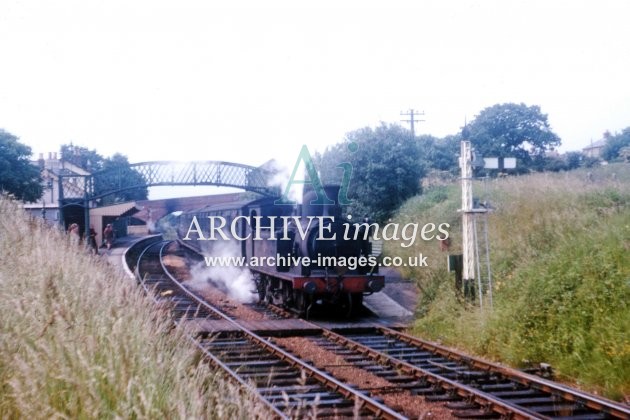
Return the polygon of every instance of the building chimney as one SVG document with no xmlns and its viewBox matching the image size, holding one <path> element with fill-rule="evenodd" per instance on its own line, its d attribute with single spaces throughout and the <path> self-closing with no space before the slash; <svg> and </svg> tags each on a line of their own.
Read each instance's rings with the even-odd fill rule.
<svg viewBox="0 0 630 420">
<path fill-rule="evenodd" d="M 43 153 L 39 153 L 38 165 L 40 169 L 41 170 L 43 170 L 45 168 L 45 164 L 44 155 Z"/>
</svg>

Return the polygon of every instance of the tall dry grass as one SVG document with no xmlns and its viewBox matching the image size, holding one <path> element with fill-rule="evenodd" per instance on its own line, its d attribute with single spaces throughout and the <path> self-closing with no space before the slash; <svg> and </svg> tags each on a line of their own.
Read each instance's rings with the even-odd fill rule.
<svg viewBox="0 0 630 420">
<path fill-rule="evenodd" d="M 40 221 L 26 216 L 16 204 L 0 197 L 0 418 L 264 418 L 267 414 L 251 397 L 210 369 L 198 356 L 191 343 L 185 340 L 181 330 L 173 328 L 165 313 L 156 310 L 151 300 L 101 258 L 92 256 L 72 245 L 64 233 L 41 225 Z"/>
</svg>

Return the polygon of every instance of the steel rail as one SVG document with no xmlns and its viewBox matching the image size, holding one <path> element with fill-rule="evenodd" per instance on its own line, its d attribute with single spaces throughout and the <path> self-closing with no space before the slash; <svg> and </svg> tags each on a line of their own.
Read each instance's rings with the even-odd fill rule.
<svg viewBox="0 0 630 420">
<path fill-rule="evenodd" d="M 162 262 L 162 253 L 160 253 L 160 261 L 171 281 L 187 293 L 202 306 L 215 313 L 220 317 L 227 321 L 262 347 L 278 357 L 292 366 L 305 371 L 308 376 L 314 377 L 320 382 L 326 385 L 347 398 L 361 401 L 366 408 L 373 412 L 374 415 L 387 419 L 404 419 L 407 417 L 402 416 L 394 411 L 348 386 L 322 371 L 306 363 L 245 327 L 235 320 L 230 318 L 221 311 L 217 309 L 191 292 L 180 282 L 168 273 Z"/>
<path fill-rule="evenodd" d="M 274 313 L 282 319 L 291 319 L 298 318 L 296 314 L 278 306 L 261 300 L 258 304 L 264 309 Z M 189 253 L 186 255 L 197 257 L 203 260 L 203 256 L 200 251 L 192 247 L 184 242 L 178 241 L 178 243 Z M 257 310 L 254 307 L 253 310 Z"/>
<path fill-rule="evenodd" d="M 296 314 L 289 312 L 284 309 L 272 304 L 270 304 L 265 302 L 262 306 L 264 308 L 275 314 L 283 319 L 292 319 L 296 318 Z"/>
<path fill-rule="evenodd" d="M 287 416 L 259 393 L 255 387 L 245 381 L 213 355 L 205 351 L 201 348 L 198 340 L 186 331 L 184 331 L 185 335 L 198 347 L 202 350 L 205 356 L 210 359 L 209 361 L 211 364 L 220 368 L 229 374 L 232 379 L 249 390 L 256 398 L 264 404 L 266 409 L 270 411 L 275 418 L 287 419 L 291 418 Z M 172 281 L 172 277 L 168 272 L 162 261 L 162 251 L 169 243 L 169 241 L 157 241 L 146 246 L 138 256 L 135 271 L 137 277 L 144 289 L 156 304 L 159 304 L 160 300 L 147 286 L 140 272 L 141 262 L 144 256 L 148 253 L 149 249 L 156 246 L 160 246 L 159 257 L 160 255 L 160 265 L 167 277 Z M 182 289 L 185 293 L 189 294 L 189 290 Z M 179 324 L 174 321 L 175 325 Z"/>
<path fill-rule="evenodd" d="M 606 399 L 570 388 L 545 379 L 494 363 L 469 356 L 435 343 L 431 342 L 385 327 L 377 328 L 386 336 L 394 337 L 400 340 L 437 354 L 451 360 L 463 362 L 472 367 L 490 372 L 501 374 L 507 379 L 554 395 L 558 395 L 571 402 L 582 404 L 587 407 L 621 419 L 630 419 L 630 408 Z"/>
<path fill-rule="evenodd" d="M 561 398 L 567 403 L 571 403 L 600 412 L 615 418 L 630 418 L 630 409 L 612 401 L 592 395 L 522 372 L 463 354 L 443 346 L 382 326 L 375 326 L 382 336 L 393 338 L 452 361 L 464 364 L 468 367 L 490 374 L 498 374 L 504 379 L 550 395 Z M 512 403 L 508 400 L 503 400 L 487 392 L 425 370 L 418 366 L 381 352 L 361 343 L 335 333 L 319 325 L 323 335 L 329 339 L 366 355 L 375 361 L 386 364 L 403 372 L 425 381 L 447 393 L 455 394 L 469 402 L 473 402 L 488 412 L 492 411 L 501 415 L 513 418 L 552 418 L 523 406 Z M 253 339 L 263 347 L 295 368 L 318 371 L 244 327 L 192 293 L 176 279 L 169 275 L 174 283 L 194 300 L 230 323 Z M 316 372 L 311 375 L 335 389 L 337 380 L 322 372 Z M 212 356 L 216 361 L 221 366 L 221 361 Z M 210 353 L 202 348 L 203 353 Z M 285 360 L 285 355 L 290 356 Z M 245 383 L 239 378 L 240 383 Z"/>
<path fill-rule="evenodd" d="M 380 363 L 389 365 L 407 374 L 426 381 L 431 384 L 442 389 L 446 392 L 453 392 L 460 396 L 476 403 L 488 411 L 493 411 L 499 414 L 509 416 L 515 419 L 539 419 L 542 417 L 537 413 L 528 411 L 496 399 L 490 395 L 484 392 L 422 369 L 407 362 L 403 361 L 382 353 L 367 346 L 328 330 L 324 330 L 322 334 L 331 340 L 363 354 Z"/>
<path fill-rule="evenodd" d="M 229 374 L 232 379 L 245 388 L 263 402 L 267 409 L 271 411 L 276 417 L 283 419 L 289 419 L 290 417 L 286 415 L 270 401 L 259 392 L 256 387 L 239 376 L 236 372 L 231 369 L 213 354 L 203 347 L 201 343 L 192 335 L 186 332 L 186 335 L 204 355 L 205 357 L 209 359 L 208 362 L 212 365 L 219 368 Z"/>
<path fill-rule="evenodd" d="M 324 372 L 308 364 L 255 333 L 229 317 L 222 312 L 206 302 L 190 291 L 180 282 L 169 274 L 162 261 L 162 252 L 171 241 L 165 241 L 160 250 L 160 262 L 165 273 L 173 283 L 193 299 L 206 309 L 212 312 L 232 325 L 257 344 L 290 365 L 304 371 L 307 376 L 315 378 L 330 389 L 337 392 L 349 400 L 354 400 L 360 402 L 359 407 L 367 409 L 374 415 L 380 418 L 387 419 L 406 419 L 406 417 L 401 415 L 390 408 L 354 389 Z M 250 384 L 249 389 L 256 390 Z M 139 258 L 146 253 L 146 248 Z M 139 262 L 135 270 L 138 272 Z M 216 361 L 223 365 L 215 356 Z M 229 367 L 225 366 L 228 371 L 230 371 Z M 209 353 L 204 350 L 204 354 Z M 244 383 L 241 378 L 240 383 Z"/>
</svg>

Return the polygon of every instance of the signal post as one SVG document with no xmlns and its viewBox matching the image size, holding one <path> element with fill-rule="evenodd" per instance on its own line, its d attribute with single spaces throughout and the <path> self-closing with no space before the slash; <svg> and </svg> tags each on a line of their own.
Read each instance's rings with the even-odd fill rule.
<svg viewBox="0 0 630 420">
<path fill-rule="evenodd" d="M 463 266 L 462 275 L 464 294 L 469 297 L 473 296 L 475 273 L 475 230 L 474 222 L 475 212 L 473 208 L 473 193 L 472 189 L 473 167 L 472 163 L 473 157 L 471 142 L 465 138 L 468 130 L 464 129 L 463 134 L 464 140 L 461 141 L 460 161 L 462 192 L 462 205 L 460 210 L 462 213 L 462 238 Z"/>
</svg>

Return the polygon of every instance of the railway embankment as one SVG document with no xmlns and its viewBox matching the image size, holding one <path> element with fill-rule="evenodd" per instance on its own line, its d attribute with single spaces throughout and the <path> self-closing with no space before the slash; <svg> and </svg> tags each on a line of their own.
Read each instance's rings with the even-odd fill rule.
<svg viewBox="0 0 630 420">
<path fill-rule="evenodd" d="M 42 225 L 40 220 L 27 217 L 15 203 L 0 197 L 0 418 L 253 418 L 260 410 L 255 401 L 235 385 L 226 381 L 199 359 L 193 344 L 184 340 L 182 329 L 174 329 L 166 311 L 157 311 L 151 299 L 133 282 L 126 278 L 104 258 L 91 256 L 81 247 L 71 243 L 65 233 Z"/>
<path fill-rule="evenodd" d="M 403 276 L 415 279 L 421 293 L 414 326 L 415 334 L 491 358 L 516 367 L 523 367 L 545 363 L 551 364 L 557 377 L 595 393 L 626 402 L 630 397 L 630 248 L 630 164 L 617 164 L 557 174 L 545 173 L 475 182 L 475 197 L 492 207 L 487 219 L 491 269 L 491 288 L 489 284 L 484 251 L 484 215 L 477 216 L 481 276 L 484 289 L 481 308 L 478 293 L 468 298 L 455 288 L 455 275 L 446 268 L 447 254 L 461 254 L 460 189 L 456 184 L 427 191 L 424 195 L 409 200 L 400 210 L 395 220 L 400 223 L 415 221 L 451 224 L 451 246 L 447 251 L 434 242 L 421 243 L 407 249 L 391 242 L 386 245 L 386 253 L 403 257 L 421 252 L 428 257 L 429 268 L 402 268 Z"/>
</svg>

